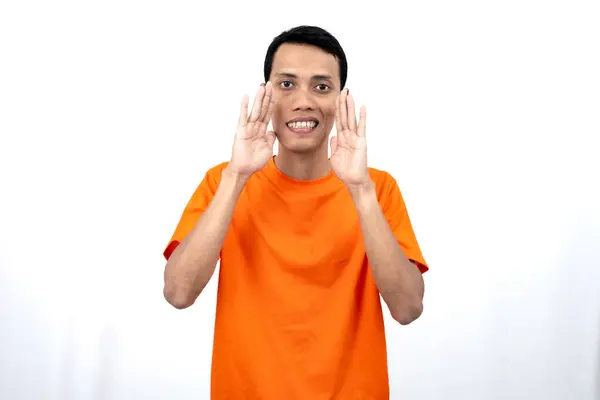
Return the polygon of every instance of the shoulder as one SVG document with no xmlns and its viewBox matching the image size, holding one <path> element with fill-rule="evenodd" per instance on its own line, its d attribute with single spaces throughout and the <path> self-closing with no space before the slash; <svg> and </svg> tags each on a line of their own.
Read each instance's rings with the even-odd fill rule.
<svg viewBox="0 0 600 400">
<path fill-rule="evenodd" d="M 371 178 L 375 184 L 377 192 L 379 197 L 387 195 L 398 186 L 395 178 L 392 174 L 385 170 L 372 167 L 369 167 L 368 170 Z"/>
<path fill-rule="evenodd" d="M 406 210 L 406 206 L 403 195 L 395 177 L 387 171 L 375 168 L 369 168 L 369 173 L 371 178 L 375 184 L 377 199 L 383 210 L 386 215 L 392 215 L 403 210 Z"/>
<path fill-rule="evenodd" d="M 228 162 L 222 162 L 211 166 L 204 171 L 204 174 L 201 179 L 197 184 L 195 194 L 202 193 L 212 193 L 216 192 L 216 190 L 221 180 L 222 172 L 227 166 L 230 163 Z"/>
<path fill-rule="evenodd" d="M 218 182 L 221 178 L 222 172 L 229 164 L 229 161 L 225 161 L 212 166 L 207 170 L 206 175 L 208 177 Z"/>
</svg>

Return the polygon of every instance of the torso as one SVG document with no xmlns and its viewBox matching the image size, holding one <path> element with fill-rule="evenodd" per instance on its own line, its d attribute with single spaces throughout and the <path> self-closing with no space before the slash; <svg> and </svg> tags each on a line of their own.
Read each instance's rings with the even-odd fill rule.
<svg viewBox="0 0 600 400">
<path fill-rule="evenodd" d="M 214 399 L 387 399 L 389 395 L 384 327 L 379 294 L 370 274 L 357 215 L 349 193 L 333 173 L 324 178 L 309 182 L 294 181 L 280 173 L 272 161 L 248 181 L 239 199 L 222 249 L 217 306 L 212 377 L 212 391 Z"/>
</svg>

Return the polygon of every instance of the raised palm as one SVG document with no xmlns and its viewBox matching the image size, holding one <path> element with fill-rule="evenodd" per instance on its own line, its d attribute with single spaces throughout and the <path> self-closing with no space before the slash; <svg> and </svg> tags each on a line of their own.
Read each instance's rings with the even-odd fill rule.
<svg viewBox="0 0 600 400">
<path fill-rule="evenodd" d="M 367 148 L 365 134 L 366 114 L 366 110 L 363 105 L 360 110 L 360 119 L 357 125 L 354 102 L 352 96 L 345 89 L 337 99 L 336 106 L 336 124 L 337 136 L 333 136 L 330 141 L 331 149 L 331 154 L 330 161 L 332 168 L 340 180 L 341 180 L 348 186 L 361 185 L 368 182 L 369 178 L 367 164 Z"/>
<path fill-rule="evenodd" d="M 267 84 L 259 88 L 255 98 L 250 116 L 248 116 L 248 105 L 249 101 L 248 96 L 244 96 L 241 107 L 239 121 L 234 140 L 230 165 L 235 172 L 243 176 L 249 176 L 264 167 L 273 154 L 273 147 L 275 139 L 275 135 L 273 131 L 266 132 L 272 113 L 274 105 L 274 95 L 271 83 L 267 81 Z"/>
</svg>

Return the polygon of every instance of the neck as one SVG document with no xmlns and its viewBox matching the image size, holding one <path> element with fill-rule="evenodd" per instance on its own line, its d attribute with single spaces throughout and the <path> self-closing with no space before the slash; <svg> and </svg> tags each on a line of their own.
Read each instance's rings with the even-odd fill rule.
<svg viewBox="0 0 600 400">
<path fill-rule="evenodd" d="M 314 180 L 325 176 L 330 172 L 331 168 L 328 156 L 328 146 L 323 146 L 311 153 L 295 153 L 288 150 L 279 145 L 278 149 L 278 153 L 275 159 L 275 164 L 280 171 L 291 178 L 299 180 Z"/>
</svg>

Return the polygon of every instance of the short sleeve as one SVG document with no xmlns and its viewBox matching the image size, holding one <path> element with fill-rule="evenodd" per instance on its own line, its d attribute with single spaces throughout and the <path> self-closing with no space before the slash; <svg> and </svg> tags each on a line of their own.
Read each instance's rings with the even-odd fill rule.
<svg viewBox="0 0 600 400">
<path fill-rule="evenodd" d="M 422 273 L 426 272 L 429 268 L 423 256 L 415 234 L 412 225 L 406 206 L 399 187 L 394 178 L 389 177 L 386 187 L 380 202 L 384 214 L 395 237 L 408 259 L 414 262 Z"/>
<path fill-rule="evenodd" d="M 168 260 L 172 253 L 177 247 L 187 236 L 193 229 L 202 214 L 208 207 L 213 198 L 219 183 L 221 170 L 210 169 L 206 174 L 203 179 L 194 192 L 185 207 L 178 223 L 166 247 L 163 252 L 163 256 Z"/>
</svg>

